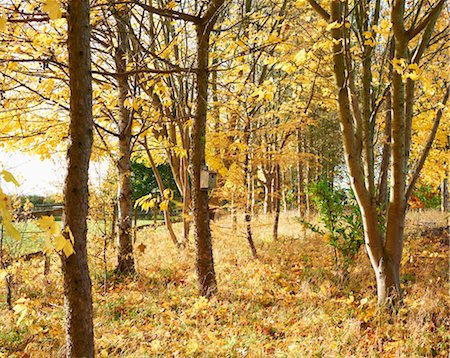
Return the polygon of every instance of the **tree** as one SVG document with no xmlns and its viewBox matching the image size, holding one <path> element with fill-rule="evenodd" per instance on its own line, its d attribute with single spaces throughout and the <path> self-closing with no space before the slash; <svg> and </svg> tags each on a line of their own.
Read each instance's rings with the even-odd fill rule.
<svg viewBox="0 0 450 358">
<path fill-rule="evenodd" d="M 70 144 L 68 150 L 68 170 L 64 190 L 65 203 L 64 208 L 64 228 L 70 228 L 65 233 L 68 240 L 73 235 L 75 254 L 69 256 L 61 255 L 62 267 L 64 279 L 64 287 L 66 318 L 66 356 L 71 357 L 94 357 L 94 343 L 92 313 L 91 283 L 89 274 L 86 245 L 87 241 L 88 189 L 88 172 L 93 136 L 91 65 L 90 36 L 90 6 L 88 0 L 70 0 L 68 4 L 68 34 L 67 42 L 69 55 L 70 101 L 70 127 L 69 132 Z"/>
<path fill-rule="evenodd" d="M 114 59 L 115 63 L 118 95 L 119 117 L 118 125 L 119 153 L 119 158 L 117 164 L 119 181 L 118 190 L 118 243 L 119 250 L 117 272 L 128 274 L 135 272 L 133 252 L 132 233 L 132 218 L 133 208 L 132 204 L 131 173 L 132 129 L 133 119 L 133 110 L 130 110 L 125 104 L 130 92 L 129 85 L 129 80 L 127 72 L 127 58 L 130 54 L 130 49 L 128 29 L 130 21 L 127 6 L 112 10 L 116 23 L 118 44 L 115 50 Z"/>
<path fill-rule="evenodd" d="M 224 0 L 212 0 L 209 4 L 203 16 L 195 23 L 195 27 L 197 43 L 197 65 L 196 88 L 197 92 L 196 105 L 196 114 L 194 118 L 192 132 L 191 162 L 192 168 L 191 176 L 192 184 L 192 196 L 194 227 L 194 234 L 196 246 L 196 267 L 198 278 L 199 291 L 201 295 L 208 296 L 214 294 L 217 290 L 217 286 L 214 268 L 211 233 L 209 223 L 208 196 L 208 191 L 200 189 L 200 173 L 205 164 L 206 125 L 208 98 L 209 55 L 210 41 L 210 35 L 218 16 L 220 8 L 224 5 Z"/>
<path fill-rule="evenodd" d="M 426 6 L 421 3 L 407 3 L 403 0 L 392 0 L 389 20 L 380 20 L 380 16 L 387 12 L 387 5 L 380 0 L 373 2 L 359 2 L 351 5 L 349 1 L 330 0 L 329 12 L 314 0 L 307 1 L 328 24 L 327 29 L 331 31 L 334 70 L 343 144 L 348 175 L 362 213 L 366 247 L 376 278 L 379 303 L 397 302 L 401 297 L 400 272 L 407 201 L 413 189 L 435 136 L 442 114 L 442 107 L 436 111 L 434 124 L 420 159 L 414 168 L 410 168 L 410 153 L 413 121 L 415 113 L 414 105 L 420 62 L 429 46 L 439 52 L 439 44 L 445 37 L 445 32 L 433 33 L 444 4 L 443 0 Z M 376 146 L 377 125 L 381 122 L 384 128 L 385 145 Z M 383 101 L 386 105 L 386 116 L 382 123 L 378 111 Z M 377 149 L 382 152 L 380 161 L 376 160 Z M 443 101 L 444 105 L 448 97 L 448 86 Z M 407 174 L 408 170 L 413 172 L 408 180 Z M 379 179 L 378 188 L 375 183 L 377 174 Z M 437 79 L 443 88 L 447 86 Z M 389 202 L 385 203 L 389 192 Z M 388 191 L 388 177 L 390 182 Z"/>
</svg>

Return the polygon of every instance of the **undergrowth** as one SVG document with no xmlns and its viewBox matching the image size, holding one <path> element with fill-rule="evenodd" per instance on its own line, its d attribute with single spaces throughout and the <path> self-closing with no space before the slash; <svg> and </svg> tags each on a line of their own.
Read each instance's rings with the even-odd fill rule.
<svg viewBox="0 0 450 358">
<path fill-rule="evenodd" d="M 441 236 L 422 235 L 420 230 L 410 230 L 405 245 L 402 273 L 402 281 L 405 292 L 405 305 L 394 317 L 377 311 L 375 281 L 367 257 L 360 251 L 350 271 L 348 284 L 344 288 L 334 285 L 333 251 L 324 238 L 301 227 L 297 220 L 289 214 L 282 215 L 279 241 L 271 242 L 271 218 L 257 219 L 254 223 L 255 239 L 260 259 L 253 261 L 241 226 L 235 234 L 231 229 L 231 220 L 226 218 L 212 224 L 215 260 L 219 291 L 217 296 L 209 300 L 197 296 L 193 248 L 178 252 L 163 229 L 140 231 L 136 246 L 142 243 L 146 246 L 135 252 L 138 274 L 135 278 L 115 280 L 110 276 L 105 294 L 102 263 L 97 254 L 101 249 L 101 243 L 93 241 L 90 245 L 91 258 L 90 264 L 93 280 L 96 350 L 99 357 L 324 357 L 388 357 L 447 356 L 449 349 L 450 312 L 448 298 L 448 242 Z M 0 357 L 58 357 L 64 355 L 64 315 L 61 279 L 57 257 L 52 262 L 50 276 L 42 275 L 43 262 L 40 258 L 20 263 L 15 272 L 13 286 L 14 311 L 10 311 L 4 303 L 4 287 L 0 287 Z M 110 249 L 108 253 L 108 268 L 112 271 L 115 264 L 115 253 Z M 22 321 L 16 324 L 24 311 Z"/>
</svg>

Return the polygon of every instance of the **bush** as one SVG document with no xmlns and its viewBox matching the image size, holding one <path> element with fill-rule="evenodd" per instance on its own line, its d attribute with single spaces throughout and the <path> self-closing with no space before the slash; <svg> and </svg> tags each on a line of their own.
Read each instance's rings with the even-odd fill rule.
<svg viewBox="0 0 450 358">
<path fill-rule="evenodd" d="M 323 228 L 317 226 L 307 222 L 303 222 L 309 228 L 323 236 L 334 250 L 335 254 L 334 259 L 338 278 L 345 282 L 348 277 L 348 271 L 353 262 L 355 257 L 364 241 L 363 227 L 360 210 L 350 190 L 336 189 L 325 179 L 311 185 L 308 190 L 317 208 Z"/>
<path fill-rule="evenodd" d="M 437 190 L 435 190 L 432 186 L 423 184 L 422 184 L 418 186 L 417 186 L 413 193 L 415 197 L 417 197 L 423 205 L 423 208 L 428 209 L 438 209 L 440 206 L 440 201 L 441 199 L 439 194 Z"/>
</svg>

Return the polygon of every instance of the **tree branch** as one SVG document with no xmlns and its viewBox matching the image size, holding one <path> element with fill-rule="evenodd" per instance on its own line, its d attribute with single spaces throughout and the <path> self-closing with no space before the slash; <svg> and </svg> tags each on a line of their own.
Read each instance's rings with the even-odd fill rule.
<svg viewBox="0 0 450 358">
<path fill-rule="evenodd" d="M 433 18 L 435 16 L 439 14 L 445 2 L 445 0 L 440 0 L 431 10 L 426 17 L 421 20 L 416 27 L 409 29 L 406 34 L 409 40 L 413 39 L 416 36 L 424 29 Z"/>
<path fill-rule="evenodd" d="M 127 4 L 133 4 L 139 6 L 143 9 L 153 14 L 154 14 L 176 20 L 182 20 L 195 23 L 199 23 L 201 19 L 197 16 L 169 9 L 165 9 L 157 8 L 142 3 L 138 1 L 126 1 L 122 2 L 118 2 L 114 5 Z"/>
<path fill-rule="evenodd" d="M 420 158 L 409 185 L 406 191 L 405 198 L 406 202 L 411 195 L 415 185 L 418 179 L 419 179 L 420 173 L 424 165 L 430 151 L 433 143 L 436 136 L 437 132 L 443 113 L 444 108 L 448 100 L 450 92 L 450 85 L 448 85 L 446 91 L 445 95 L 442 102 L 443 106 L 441 106 L 437 112 L 433 126 L 426 144 L 423 150 Z"/>
<path fill-rule="evenodd" d="M 317 2 L 314 0 L 308 0 L 308 2 L 319 15 L 328 22 L 329 22 L 330 18 L 330 14 Z"/>
</svg>

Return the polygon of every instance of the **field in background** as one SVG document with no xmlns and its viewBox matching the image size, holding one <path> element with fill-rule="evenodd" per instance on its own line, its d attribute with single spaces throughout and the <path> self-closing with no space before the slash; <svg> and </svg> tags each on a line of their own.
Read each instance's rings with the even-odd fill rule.
<svg viewBox="0 0 450 358">
<path fill-rule="evenodd" d="M 450 311 L 448 296 L 448 231 L 442 230 L 448 219 L 437 211 L 409 214 L 402 273 L 402 281 L 405 292 L 405 305 L 394 318 L 376 310 L 374 274 L 362 249 L 347 286 L 336 284 L 333 262 L 333 252 L 324 239 L 303 228 L 293 213 L 281 214 L 280 236 L 277 242 L 272 241 L 272 218 L 258 217 L 254 223 L 254 236 L 260 259 L 253 261 L 245 237 L 242 214 L 239 219 L 237 232 L 233 232 L 230 217 L 225 217 L 211 224 L 214 240 L 214 255 L 220 294 L 210 300 L 197 297 L 193 249 L 178 251 L 171 242 L 164 227 L 143 229 L 138 232 L 135 253 L 139 275 L 134 279 L 113 280 L 109 272 L 105 293 L 102 255 L 103 241 L 93 237 L 90 242 L 90 263 L 93 285 L 95 317 L 96 351 L 100 356 L 131 357 L 173 356 L 230 357 L 381 357 L 447 356 L 449 351 Z M 0 285 L 0 357 L 37 357 L 64 356 L 64 321 L 61 277 L 59 273 L 59 263 L 56 256 L 52 260 L 50 276 L 43 276 L 43 260 L 39 258 L 19 263 L 15 268 L 13 296 L 16 312 L 8 310 L 4 300 L 4 287 Z M 110 244 L 107 251 L 107 267 L 110 273 L 115 265 L 115 252 Z M 174 224 L 180 237 L 181 224 Z M 22 312 L 26 313 L 17 325 Z"/>
</svg>

